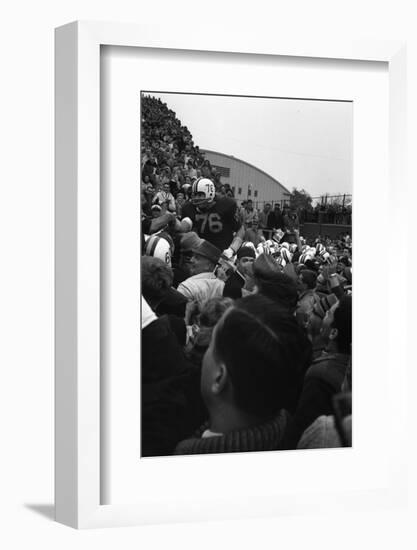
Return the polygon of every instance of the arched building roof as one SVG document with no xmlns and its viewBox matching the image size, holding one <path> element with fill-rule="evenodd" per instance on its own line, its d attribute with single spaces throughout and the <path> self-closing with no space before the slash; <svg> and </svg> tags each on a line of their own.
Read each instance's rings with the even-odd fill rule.
<svg viewBox="0 0 417 550">
<path fill-rule="evenodd" d="M 224 158 L 232 162 L 235 162 L 246 166 L 257 172 L 269 180 L 276 183 L 280 187 L 284 195 L 290 195 L 291 193 L 283 184 L 266 172 L 250 163 L 246 161 L 236 157 L 232 155 L 228 155 L 220 152 L 207 149 L 200 149 L 201 152 L 205 154 L 209 161 L 211 155 L 219 156 Z"/>
</svg>

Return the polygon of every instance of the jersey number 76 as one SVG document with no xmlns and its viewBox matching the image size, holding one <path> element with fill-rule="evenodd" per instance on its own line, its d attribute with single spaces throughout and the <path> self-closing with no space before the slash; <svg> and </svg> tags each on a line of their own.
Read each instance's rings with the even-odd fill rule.
<svg viewBox="0 0 417 550">
<path fill-rule="evenodd" d="M 223 224 L 220 217 L 218 213 L 213 212 L 211 213 L 198 213 L 196 216 L 196 222 L 199 223 L 201 222 L 200 231 L 202 233 L 204 233 L 208 225 L 208 231 L 211 233 L 217 233 L 221 232 L 223 228 Z"/>
</svg>

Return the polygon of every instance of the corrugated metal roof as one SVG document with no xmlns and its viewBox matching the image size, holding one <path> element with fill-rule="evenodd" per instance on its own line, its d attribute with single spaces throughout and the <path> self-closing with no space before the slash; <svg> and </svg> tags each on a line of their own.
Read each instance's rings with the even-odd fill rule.
<svg viewBox="0 0 417 550">
<path fill-rule="evenodd" d="M 291 193 L 284 185 L 269 174 L 257 167 L 248 162 L 231 155 L 229 155 L 216 151 L 205 149 L 200 148 L 201 153 L 205 153 L 205 152 L 217 155 L 222 156 L 229 159 L 237 161 L 246 165 L 252 168 L 266 176 L 275 182 L 290 195 Z"/>
</svg>

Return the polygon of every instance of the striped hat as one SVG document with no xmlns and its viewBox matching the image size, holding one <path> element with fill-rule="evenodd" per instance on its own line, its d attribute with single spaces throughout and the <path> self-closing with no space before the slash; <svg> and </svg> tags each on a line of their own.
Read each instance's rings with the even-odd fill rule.
<svg viewBox="0 0 417 550">
<path fill-rule="evenodd" d="M 269 241 L 265 241 L 258 244 L 256 251 L 257 251 L 257 255 L 263 254 L 270 254 L 270 250 Z"/>
<path fill-rule="evenodd" d="M 286 263 L 290 263 L 292 260 L 292 256 L 293 256 L 289 250 L 285 247 L 282 247 L 281 250 L 281 256 L 285 261 Z"/>
<path fill-rule="evenodd" d="M 279 244 L 273 241 L 271 241 L 270 248 L 270 254 L 274 256 L 280 256 L 280 248 Z"/>
<path fill-rule="evenodd" d="M 276 258 L 276 263 L 283 268 L 287 265 L 287 263 L 285 259 L 281 256 L 280 256 Z"/>
<path fill-rule="evenodd" d="M 308 252 L 309 253 L 305 252 L 306 253 L 301 254 L 298 261 L 299 261 L 300 264 L 304 264 L 307 262 L 305 261 L 311 260 L 313 259 L 312 255 Z"/>
</svg>

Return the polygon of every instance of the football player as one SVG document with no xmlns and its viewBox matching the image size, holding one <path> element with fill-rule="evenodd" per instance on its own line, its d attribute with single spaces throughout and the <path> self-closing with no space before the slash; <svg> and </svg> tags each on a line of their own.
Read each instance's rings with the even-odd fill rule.
<svg viewBox="0 0 417 550">
<path fill-rule="evenodd" d="M 235 254 L 242 244 L 243 239 L 244 229 L 239 218 L 236 201 L 229 197 L 216 197 L 215 187 L 213 182 L 207 178 L 201 178 L 193 183 L 192 190 L 191 200 L 184 204 L 182 210 L 181 231 L 195 231 L 198 235 L 211 243 L 221 250 L 223 250 L 223 256 L 229 259 Z"/>
<path fill-rule="evenodd" d="M 145 238 L 146 242 L 144 250 L 144 255 L 151 256 L 158 258 L 168 265 L 170 268 L 172 265 L 171 261 L 173 250 L 173 242 L 171 238 L 168 234 L 164 233 L 157 234 L 159 235 L 154 234 L 146 238 L 146 235 Z"/>
</svg>

